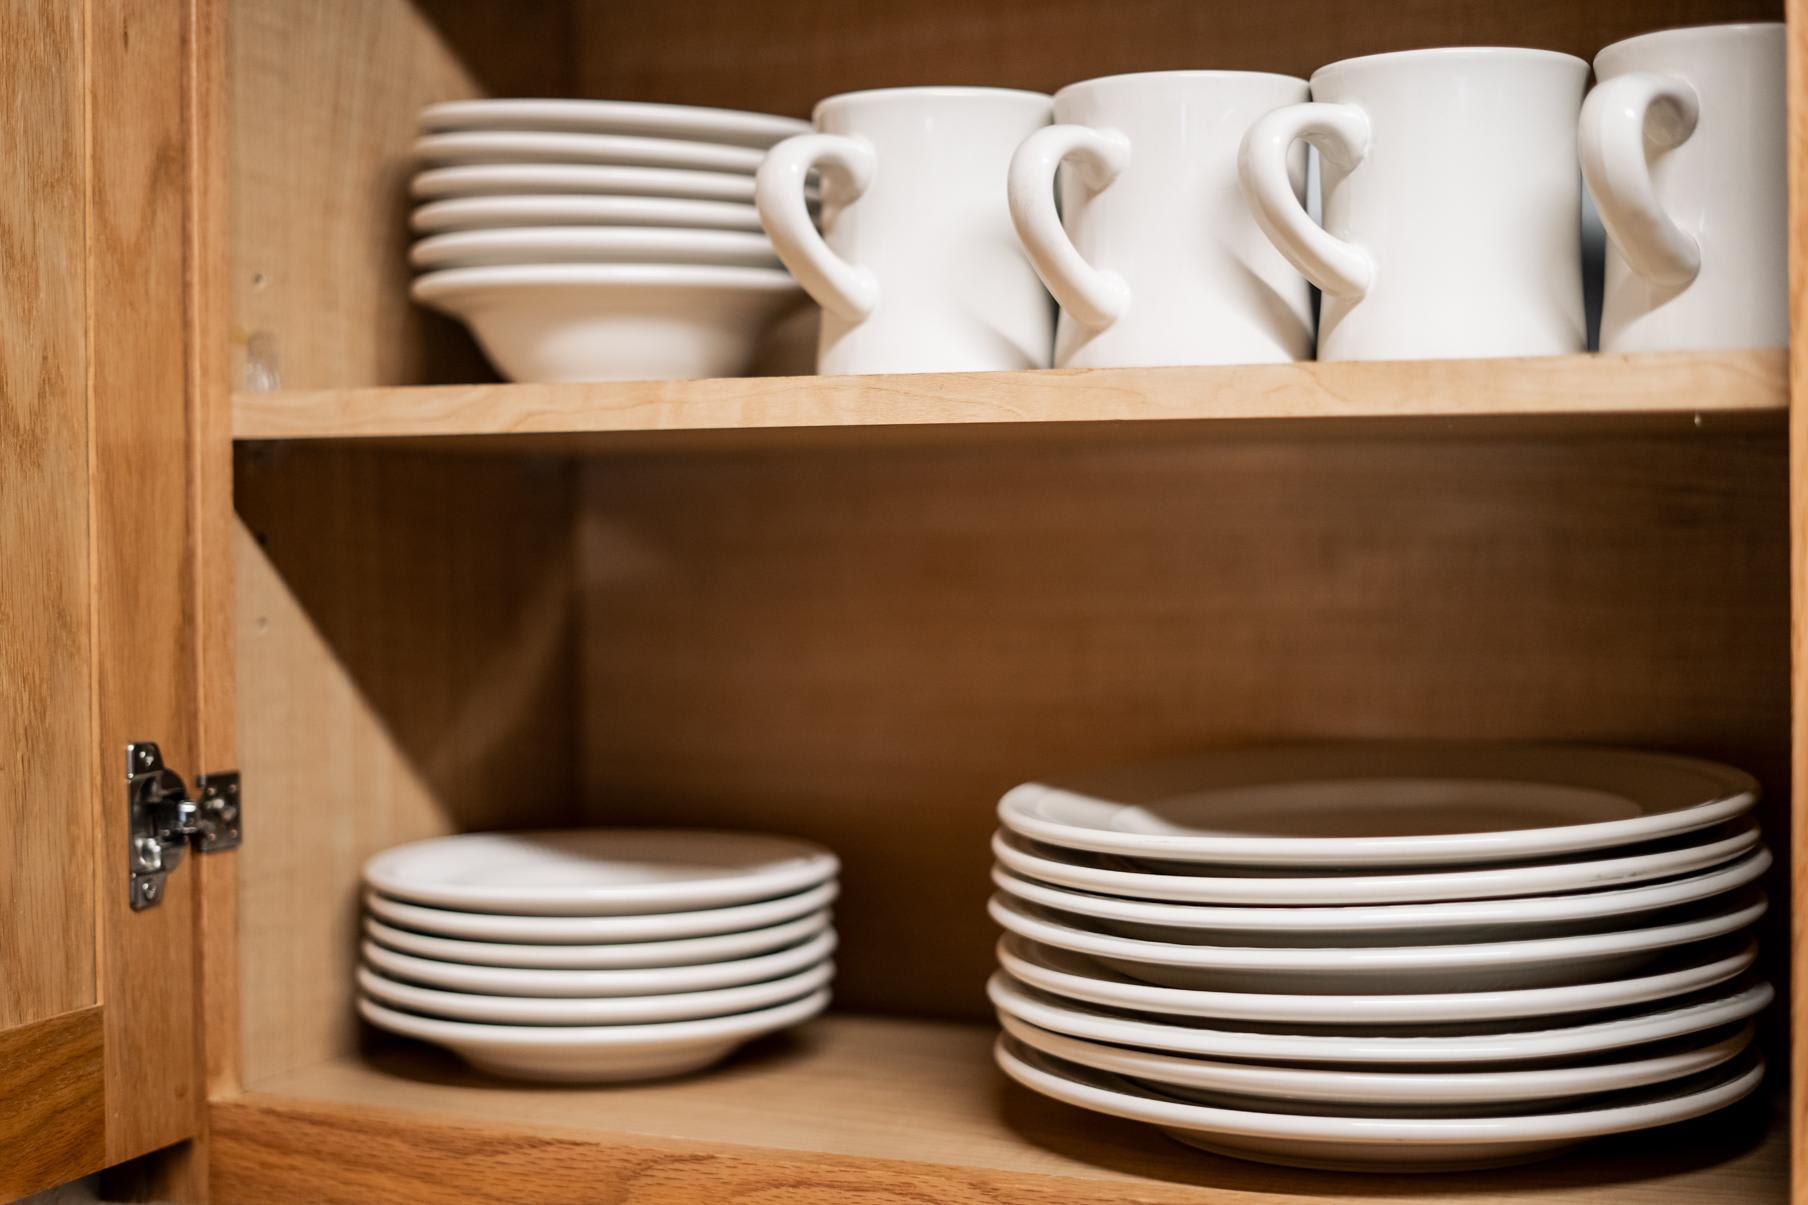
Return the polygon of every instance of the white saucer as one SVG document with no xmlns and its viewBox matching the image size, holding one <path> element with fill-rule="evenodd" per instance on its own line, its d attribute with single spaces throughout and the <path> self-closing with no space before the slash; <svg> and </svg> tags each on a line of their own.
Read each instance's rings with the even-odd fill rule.
<svg viewBox="0 0 1808 1205">
<path fill-rule="evenodd" d="M 1365 1113 L 1395 1110 L 1461 1108 L 1490 1111 L 1499 1106 L 1523 1108 L 1523 1103 L 1616 1091 L 1670 1081 L 1709 1070 L 1735 1057 L 1750 1045 L 1754 1031 L 1749 1024 L 1729 1034 L 1697 1036 L 1634 1058 L 1564 1066 L 1490 1070 L 1382 1071 L 1276 1066 L 1184 1057 L 1105 1044 L 1059 1035 L 1001 1013 L 999 1019 L 1006 1032 L 1025 1044 L 1056 1058 L 1141 1081 L 1137 1086 L 1181 1096 L 1192 1092 L 1268 1098 L 1275 1112 L 1306 1102 L 1351 1107 Z M 1264 1108 L 1247 1100 L 1241 1107 Z"/>
<path fill-rule="evenodd" d="M 1048 886 L 995 867 L 992 881 L 1007 894 L 1036 905 L 1090 918 L 1108 931 L 1134 936 L 1138 926 L 1163 926 L 1195 932 L 1278 934 L 1308 945 L 1314 936 L 1439 931 L 1440 941 L 1469 941 L 1510 930 L 1548 930 L 1550 926 L 1637 914 L 1711 898 L 1758 880 L 1773 862 L 1768 850 L 1761 848 L 1742 859 L 1714 869 L 1659 883 L 1604 891 L 1508 899 L 1342 907 L 1233 907 L 1170 903 L 1118 898 Z"/>
<path fill-rule="evenodd" d="M 1511 898 L 1630 885 L 1713 868 L 1758 847 L 1761 834 L 1757 825 L 1747 820 L 1728 836 L 1717 830 L 1673 839 L 1657 848 L 1606 859 L 1507 866 L 1452 871 L 1379 874 L 1270 874 L 1226 873 L 1226 868 L 1167 863 L 1161 871 L 1124 868 L 1115 858 L 1078 851 L 1039 850 L 1024 839 L 1003 829 L 993 834 L 992 851 L 1001 864 L 1017 874 L 1046 883 L 1113 896 L 1203 904 L 1334 906 Z"/>
<path fill-rule="evenodd" d="M 797 894 L 733 906 L 668 913 L 589 917 L 544 917 L 455 911 L 410 904 L 366 890 L 363 903 L 369 912 L 387 924 L 418 933 L 496 943 L 578 945 L 662 941 L 739 933 L 783 923 L 828 908 L 838 896 L 838 884 L 831 880 Z"/>
<path fill-rule="evenodd" d="M 363 924 L 367 935 L 388 948 L 433 961 L 479 967 L 589 971 L 689 967 L 741 960 L 794 946 L 831 928 L 831 912 L 822 910 L 776 924 L 732 933 L 659 941 L 608 942 L 595 944 L 564 944 L 480 942 L 401 930 L 368 916 Z"/>
<path fill-rule="evenodd" d="M 357 984 L 365 994 L 385 1004 L 429 1016 L 499 1024 L 550 1025 L 600 1025 L 663 1022 L 721 1016 L 774 1006 L 825 988 L 833 977 L 833 964 L 825 960 L 790 976 L 720 989 L 652 995 L 588 998 L 517 997 L 481 995 L 424 988 L 386 977 L 366 967 L 357 968 Z"/>
<path fill-rule="evenodd" d="M 417 160 L 434 166 L 467 163 L 570 163 L 603 166 L 649 166 L 725 172 L 755 173 L 764 156 L 764 150 L 726 144 L 621 135 L 497 131 L 493 132 L 455 132 L 424 135 L 415 141 L 411 151 Z"/>
<path fill-rule="evenodd" d="M 1449 993 L 1347 994 L 1286 994 L 1200 990 L 1157 986 L 1123 975 L 1093 958 L 1045 946 L 1010 934 L 999 942 L 996 953 L 1001 966 L 1019 981 L 1052 995 L 1108 1007 L 1168 1015 L 1239 1021 L 1325 1025 L 1389 1025 L 1455 1023 L 1556 1016 L 1643 1004 L 1696 992 L 1736 978 L 1756 961 L 1756 944 L 1748 938 L 1737 950 L 1707 947 L 1687 961 L 1673 961 L 1647 975 L 1567 986 Z"/>
<path fill-rule="evenodd" d="M 837 935 L 826 928 L 801 943 L 754 957 L 698 965 L 590 970 L 557 970 L 484 966 L 445 962 L 401 952 L 368 939 L 360 945 L 364 962 L 394 979 L 450 991 L 479 995 L 575 999 L 659 995 L 722 989 L 794 974 L 827 959 L 836 947 Z"/>
<path fill-rule="evenodd" d="M 1591 747 L 1442 743 L 1303 746 L 1237 750 L 1095 773 L 1052 784 L 1030 783 L 1011 789 L 997 809 L 1005 826 L 1037 842 L 1134 857 L 1253 866 L 1332 867 L 1373 866 L 1456 866 L 1613 848 L 1707 827 L 1748 811 L 1757 797 L 1758 783 L 1742 771 L 1705 761 L 1653 753 Z"/>
<path fill-rule="evenodd" d="M 472 164 L 424 170 L 412 177 L 411 194 L 420 199 L 499 196 L 521 194 L 555 194 L 690 199 L 751 204 L 754 196 L 754 177 L 743 172 L 708 172 L 674 168 L 569 164 Z"/>
<path fill-rule="evenodd" d="M 458 231 L 438 234 L 416 241 L 409 254 L 411 266 L 424 271 L 466 267 L 582 263 L 687 263 L 779 269 L 781 265 L 769 239 L 763 232 L 626 226 L 604 227 L 550 226 Z"/>
<path fill-rule="evenodd" d="M 757 210 L 752 204 L 664 197 L 597 195 L 512 195 L 463 197 L 430 202 L 414 209 L 410 223 L 415 231 L 430 233 L 496 228 L 567 226 L 641 226 L 761 231 Z"/>
<path fill-rule="evenodd" d="M 1287 1033 L 1210 1027 L 1181 1020 L 1171 1022 L 1142 1019 L 1042 995 L 1023 988 L 1000 971 L 987 982 L 987 993 L 996 1009 L 1050 1031 L 1106 1043 L 1208 1057 L 1351 1065 L 1406 1064 L 1512 1063 L 1584 1056 L 1674 1038 L 1749 1019 L 1771 1002 L 1775 993 L 1768 983 L 1725 987 L 1685 1003 L 1672 1003 L 1608 1019 L 1542 1029 L 1507 1029 L 1501 1032 L 1395 1036 L 1339 1032 Z"/>
<path fill-rule="evenodd" d="M 1030 1089 L 1081 1108 L 1156 1125 L 1182 1141 L 1221 1153 L 1267 1162 L 1324 1169 L 1404 1172 L 1453 1170 L 1504 1165 L 1542 1157 L 1590 1137 L 1667 1125 L 1722 1108 L 1749 1094 L 1762 1079 L 1763 1063 L 1746 1059 L 1723 1071 L 1629 1093 L 1610 1106 L 1506 1117 L 1395 1119 L 1267 1113 L 1210 1107 L 1161 1097 L 1117 1075 L 1055 1060 L 1004 1036 L 994 1048 L 999 1065 L 1011 1078 Z"/>
<path fill-rule="evenodd" d="M 1289 993 L 1367 994 L 1385 986 L 1402 992 L 1477 991 L 1597 981 L 1646 962 L 1659 951 L 1744 930 L 1766 912 L 1766 897 L 1742 893 L 1702 916 L 1676 922 L 1601 933 L 1524 940 L 1435 945 L 1266 947 L 1206 945 L 1136 939 L 1078 929 L 1000 895 L 987 904 L 991 917 L 1006 930 L 1055 947 L 1090 955 L 1127 974 L 1162 986 Z"/>
<path fill-rule="evenodd" d="M 752 1038 L 799 1024 L 823 1011 L 831 995 L 825 990 L 772 1008 L 722 1017 L 657 1024 L 592 1027 L 484 1025 L 426 1017 L 390 1009 L 360 994 L 357 1011 L 371 1024 L 402 1035 L 446 1046 L 477 1068 L 498 1075 L 534 1080 L 569 1082 L 618 1082 L 675 1076 L 709 1066 Z"/>
<path fill-rule="evenodd" d="M 776 897 L 817 885 L 835 875 L 838 864 L 832 852 L 811 843 L 766 835 L 692 830 L 594 829 L 514 833 L 467 833 L 418 841 L 379 852 L 364 864 L 365 884 L 390 897 L 453 909 L 536 915 L 599 916 L 715 907 Z"/>
<path fill-rule="evenodd" d="M 508 98 L 452 101 L 430 105 L 420 113 L 420 127 L 425 130 L 514 130 L 592 132 L 693 138 L 765 148 L 794 134 L 809 133 L 813 127 L 804 120 L 771 114 L 695 106 L 605 100 Z"/>
</svg>

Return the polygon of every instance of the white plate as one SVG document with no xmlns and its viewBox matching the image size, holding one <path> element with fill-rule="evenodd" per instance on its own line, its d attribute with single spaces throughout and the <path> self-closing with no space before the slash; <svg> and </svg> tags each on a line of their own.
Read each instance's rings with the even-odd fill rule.
<svg viewBox="0 0 1808 1205">
<path fill-rule="evenodd" d="M 433 166 L 467 163 L 571 163 L 602 166 L 647 166 L 706 171 L 754 173 L 766 154 L 760 149 L 716 143 L 618 135 L 499 131 L 428 134 L 416 140 L 411 150 L 418 160 Z"/>
<path fill-rule="evenodd" d="M 576 263 L 690 263 L 779 269 L 780 263 L 765 233 L 652 227 L 564 227 L 554 226 L 448 232 L 416 241 L 410 252 L 410 264 L 421 270 L 491 266 Z"/>
<path fill-rule="evenodd" d="M 652 135 L 700 139 L 765 148 L 792 135 L 811 132 L 813 126 L 800 119 L 764 113 L 695 106 L 605 100 L 511 98 L 450 101 L 427 106 L 420 114 L 420 127 L 425 130 L 537 130 Z"/>
<path fill-rule="evenodd" d="M 754 196 L 753 176 L 740 172 L 708 172 L 669 168 L 552 164 L 475 164 L 425 170 L 412 177 L 411 194 L 422 199 L 499 196 L 517 194 L 550 194 L 693 199 L 751 204 Z"/>
<path fill-rule="evenodd" d="M 1200 945 L 1136 939 L 1078 929 L 998 895 L 987 905 L 992 918 L 1007 930 L 1042 943 L 1096 957 L 1124 973 L 1165 986 L 1209 989 L 1340 994 L 1370 993 L 1380 984 L 1403 992 L 1480 991 L 1501 988 L 1519 989 L 1603 979 L 1646 962 L 1659 951 L 1744 930 L 1765 913 L 1768 904 L 1762 893 L 1747 898 L 1744 893 L 1705 915 L 1665 924 L 1601 933 L 1536 939 L 1439 945 L 1266 947 Z"/>
<path fill-rule="evenodd" d="M 592 970 L 502 967 L 446 962 L 399 951 L 370 939 L 362 942 L 363 961 L 394 979 L 459 992 L 481 995 L 575 999 L 659 995 L 733 987 L 799 972 L 828 958 L 836 946 L 837 936 L 826 928 L 798 944 L 759 955 L 721 962 L 669 967 L 634 967 Z"/>
<path fill-rule="evenodd" d="M 514 833 L 471 833 L 428 839 L 385 850 L 365 862 L 364 882 L 385 896 L 461 910 L 541 915 L 616 915 L 715 907 L 771 898 L 812 887 L 834 876 L 838 864 L 832 852 L 811 843 L 767 835 L 696 830 L 593 829 Z"/>
<path fill-rule="evenodd" d="M 430 233 L 495 228 L 566 226 L 641 226 L 762 230 L 755 206 L 733 202 L 638 196 L 516 195 L 462 197 L 430 202 L 415 209 L 410 223 L 415 231 Z"/>
<path fill-rule="evenodd" d="M 421 933 L 495 943 L 578 945 L 660 941 L 738 933 L 786 922 L 829 907 L 838 895 L 838 884 L 832 880 L 794 895 L 734 906 L 669 913 L 592 917 L 543 917 L 462 912 L 410 904 L 367 891 L 364 898 L 366 908 L 387 924 Z"/>
<path fill-rule="evenodd" d="M 370 1024 L 395 1033 L 446 1046 L 477 1068 L 499 1075 L 532 1080 L 571 1082 L 622 1082 L 680 1075 L 710 1065 L 753 1037 L 794 1026 L 824 1011 L 831 994 L 825 990 L 772 1008 L 722 1017 L 654 1024 L 589 1027 L 485 1025 L 425 1017 L 391 1009 L 360 995 L 357 1010 Z"/>
<path fill-rule="evenodd" d="M 367 917 L 364 930 L 371 938 L 392 949 L 439 962 L 479 967 L 577 971 L 598 971 L 692 967 L 733 962 L 784 949 L 814 937 L 830 928 L 831 914 L 825 910 L 774 925 L 732 933 L 662 941 L 585 944 L 504 943 L 480 942 L 401 930 Z"/>
<path fill-rule="evenodd" d="M 357 968 L 357 984 L 365 994 L 385 1004 L 424 1015 L 488 1023 L 542 1025 L 600 1025 L 663 1022 L 720 1016 L 770 1007 L 826 988 L 833 974 L 833 964 L 825 961 L 783 978 L 719 989 L 685 993 L 593 998 L 561 998 L 492 996 L 424 988 L 386 977 L 366 967 Z"/>
<path fill-rule="evenodd" d="M 1030 1089 L 1081 1108 L 1159 1126 L 1176 1139 L 1219 1153 L 1285 1165 L 1337 1170 L 1392 1171 L 1446 1171 L 1504 1165 L 1543 1157 L 1590 1137 L 1667 1125 L 1716 1110 L 1747 1096 L 1763 1078 L 1763 1062 L 1745 1059 L 1724 1071 L 1629 1093 L 1609 1106 L 1505 1117 L 1397 1119 L 1268 1113 L 1210 1107 L 1161 1097 L 1117 1075 L 1055 1060 L 1003 1036 L 994 1051 L 1005 1074 Z"/>
<path fill-rule="evenodd" d="M 1655 884 L 1604 891 L 1510 899 L 1344 907 L 1227 907 L 1132 900 L 1052 887 L 994 868 L 993 881 L 1005 893 L 1033 904 L 1091 918 L 1110 931 L 1133 935 L 1130 926 L 1162 926 L 1195 932 L 1284 934 L 1302 941 L 1313 935 L 1409 933 L 1431 930 L 1458 930 L 1439 936 L 1448 941 L 1476 940 L 1465 933 L 1481 934 L 1625 916 L 1690 903 L 1727 892 L 1756 881 L 1773 862 L 1768 850 L 1761 848 L 1748 856 L 1719 868 Z"/>
<path fill-rule="evenodd" d="M 1698 947 L 1645 975 L 1565 986 L 1472 992 L 1367 994 L 1288 994 L 1199 990 L 1156 986 L 1122 974 L 1093 958 L 1037 944 L 1012 935 L 1001 940 L 996 953 L 1001 966 L 1018 980 L 1053 995 L 1103 1006 L 1170 1015 L 1242 1021 L 1342 1025 L 1386 1025 L 1478 1022 L 1502 1019 L 1548 1017 L 1636 1005 L 1683 995 L 1725 982 L 1751 968 L 1757 948 L 1749 938 L 1740 948 Z"/>
<path fill-rule="evenodd" d="M 1131 870 L 1109 864 L 1113 858 L 1077 851 L 1039 850 L 1024 839 L 1003 829 L 994 834 L 991 851 L 1005 867 L 1024 877 L 1086 891 L 1129 898 L 1208 904 L 1291 905 L 1345 905 L 1450 901 L 1513 897 L 1588 890 L 1646 882 L 1718 866 L 1759 846 L 1759 826 L 1747 820 L 1728 836 L 1718 830 L 1665 842 L 1662 847 L 1611 859 L 1491 867 L 1473 870 L 1372 875 L 1311 873 L 1299 875 L 1225 874 L 1223 868 L 1200 867 L 1195 874 L 1177 862 L 1158 872 Z"/>
<path fill-rule="evenodd" d="M 411 288 L 414 299 L 465 321 L 500 374 L 515 381 L 565 381 L 691 379 L 748 375 L 766 337 L 804 298 L 790 274 L 774 269 L 693 265 L 570 264 L 454 269 L 418 276 Z"/>
<path fill-rule="evenodd" d="M 1706 827 L 1743 813 L 1756 801 L 1758 784 L 1746 773 L 1715 763 L 1661 754 L 1588 747 L 1449 743 L 1420 745 L 1305 746 L 1238 750 L 1094 773 L 1053 784 L 1029 783 L 1010 790 L 999 802 L 999 816 L 1007 827 L 1029 838 L 1058 846 L 1143 858 L 1260 866 L 1453 866 L 1613 848 Z"/>
<path fill-rule="evenodd" d="M 1183 1057 L 1132 1049 L 1063 1036 L 1001 1013 L 999 1019 L 1006 1032 L 1030 1047 L 1066 1061 L 1140 1081 L 1138 1087 L 1181 1095 L 1191 1092 L 1270 1098 L 1275 1107 L 1308 1103 L 1358 1107 L 1364 1113 L 1409 1109 L 1523 1107 L 1523 1103 L 1630 1089 L 1698 1074 L 1730 1060 L 1750 1045 L 1754 1029 L 1748 1024 L 1730 1034 L 1698 1036 L 1644 1055 L 1618 1061 L 1593 1061 L 1580 1065 L 1489 1070 L 1381 1071 L 1275 1066 Z"/>
<path fill-rule="evenodd" d="M 995 1008 L 1046 1030 L 1106 1043 L 1201 1056 L 1252 1060 L 1353 1065 L 1404 1064 L 1517 1063 L 1582 1056 L 1675 1038 L 1749 1019 L 1771 1002 L 1775 993 L 1768 983 L 1718 989 L 1702 997 L 1601 1020 L 1541 1029 L 1509 1029 L 1501 1032 L 1395 1036 L 1325 1032 L 1297 1034 L 1210 1027 L 1181 1020 L 1169 1022 L 1127 1017 L 1104 1009 L 1056 999 L 1026 989 L 1001 972 L 989 979 L 986 990 Z"/>
</svg>

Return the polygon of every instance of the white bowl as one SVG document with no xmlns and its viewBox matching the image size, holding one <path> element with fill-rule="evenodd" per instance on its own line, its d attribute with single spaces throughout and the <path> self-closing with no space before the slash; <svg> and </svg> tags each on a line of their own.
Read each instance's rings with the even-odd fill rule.
<svg viewBox="0 0 1808 1205">
<path fill-rule="evenodd" d="M 1763 1062 L 1751 1058 L 1695 1077 L 1610 1098 L 1611 1104 L 1517 1116 L 1398 1119 L 1259 1112 L 1206 1106 L 1163 1097 L 1118 1075 L 1055 1059 L 1003 1036 L 994 1051 L 999 1065 L 1011 1078 L 1034 1091 L 1084 1109 L 1157 1125 L 1179 1140 L 1215 1152 L 1266 1162 L 1321 1169 L 1402 1172 L 1450 1171 L 1504 1165 L 1545 1157 L 1590 1137 L 1666 1125 L 1725 1107 L 1752 1092 L 1763 1076 Z"/>
<path fill-rule="evenodd" d="M 591 999 L 713 991 L 795 974 L 826 960 L 836 948 L 837 936 L 825 927 L 801 943 L 749 957 L 696 965 L 636 967 L 609 969 L 544 969 L 462 964 L 401 952 L 375 939 L 361 943 L 362 961 L 393 979 L 452 992 L 489 996 Z"/>
<path fill-rule="evenodd" d="M 462 268 L 417 277 L 411 291 L 416 300 L 465 321 L 500 374 L 514 381 L 570 381 L 688 379 L 747 375 L 767 331 L 804 300 L 792 277 L 780 270 L 689 265 L 545 265 L 534 267 Z"/>
<path fill-rule="evenodd" d="M 415 231 L 430 234 L 479 229 L 563 226 L 629 226 L 740 230 L 757 232 L 762 229 L 756 208 L 752 204 L 653 196 L 609 195 L 508 194 L 504 195 L 458 197 L 430 202 L 415 208 L 410 222 Z"/>
<path fill-rule="evenodd" d="M 812 131 L 809 121 L 763 113 L 697 106 L 620 101 L 577 99 L 501 98 L 449 101 L 428 106 L 419 115 L 423 130 L 504 130 L 584 132 L 663 136 L 767 147 L 787 137 Z"/>
<path fill-rule="evenodd" d="M 360 994 L 357 1011 L 371 1024 L 398 1034 L 446 1046 L 479 1069 L 507 1077 L 554 1082 L 622 1082 L 680 1075 L 713 1064 L 752 1038 L 796 1025 L 824 1011 L 831 995 L 826 990 L 771 1008 L 721 1017 L 656 1024 L 607 1026 L 510 1026 L 451 1021 L 394 1010 Z"/>
<path fill-rule="evenodd" d="M 769 238 L 762 232 L 634 226 L 599 227 L 555 226 L 453 231 L 417 240 L 410 252 L 410 264 L 421 271 L 463 267 L 583 263 L 703 264 L 707 265 L 781 268 Z"/>
<path fill-rule="evenodd" d="M 833 976 L 833 964 L 825 961 L 783 978 L 711 990 L 631 996 L 559 998 L 498 996 L 448 991 L 418 986 L 359 967 L 356 980 L 363 993 L 387 1005 L 429 1016 L 486 1023 L 546 1025 L 594 1025 L 651 1023 L 723 1016 L 777 1005 L 825 988 Z"/>
</svg>

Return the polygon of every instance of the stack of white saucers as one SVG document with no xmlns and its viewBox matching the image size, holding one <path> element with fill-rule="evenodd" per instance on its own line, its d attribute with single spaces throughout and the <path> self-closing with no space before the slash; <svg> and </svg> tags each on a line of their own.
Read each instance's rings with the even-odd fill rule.
<svg viewBox="0 0 1808 1205">
<path fill-rule="evenodd" d="M 835 855 L 810 843 L 761 835 L 701 831 L 602 829 L 535 833 L 476 833 L 426 840 L 384 851 L 369 860 L 358 1008 L 366 1020 L 381 1028 L 448 1047 L 480 1069 L 516 1078 L 602 1082 L 668 1077 L 708 1066 L 754 1037 L 798 1024 L 822 1011 L 828 1001 L 835 941 L 830 908 L 837 892 Z"/>
<path fill-rule="evenodd" d="M 1762 1075 L 1749 1024 L 1774 993 L 1751 973 L 1757 951 L 1750 930 L 1767 906 L 1759 882 L 1772 860 L 1750 815 L 1757 783 L 1739 770 L 1687 758 L 1584 747 L 1425 745 L 1242 750 L 1015 788 L 1000 801 L 992 916 L 1006 929 L 989 993 L 1005 1029 L 996 1053 L 1005 1073 L 1031 1089 L 1082 1108 L 1150 1123 L 1195 1146 L 1264 1161 L 1340 1169 L 1441 1170 L 1535 1159 L 1593 1136 L 1657 1126 L 1713 1111 L 1751 1092 Z"/>
<path fill-rule="evenodd" d="M 611 101 L 502 99 L 447 102 L 425 108 L 415 152 L 426 168 L 414 177 L 415 213 L 414 298 L 466 322 L 498 370 L 513 380 L 659 379 L 740 375 L 751 370 L 765 335 L 803 299 L 762 230 L 752 200 L 755 173 L 767 146 L 810 127 L 792 118 L 711 108 Z"/>
</svg>

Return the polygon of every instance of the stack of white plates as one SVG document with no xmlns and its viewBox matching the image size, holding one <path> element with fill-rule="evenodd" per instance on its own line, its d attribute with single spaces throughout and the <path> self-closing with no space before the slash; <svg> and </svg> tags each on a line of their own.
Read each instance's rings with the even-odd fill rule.
<svg viewBox="0 0 1808 1205">
<path fill-rule="evenodd" d="M 1762 1077 L 1749 1023 L 1774 994 L 1750 973 L 1757 952 L 1749 930 L 1767 907 L 1758 882 L 1772 861 L 1749 814 L 1757 786 L 1746 773 L 1702 761 L 1637 752 L 1569 747 L 1435 745 L 1251 749 L 1012 789 L 1000 802 L 992 915 L 1006 931 L 989 991 L 1004 1027 L 996 1057 L 1008 1075 L 1031 1089 L 1082 1108 L 1150 1123 L 1193 1145 L 1257 1160 L 1342 1169 L 1434 1170 L 1534 1159 L 1592 1136 L 1656 1126 L 1708 1113 L 1748 1094 Z"/>
<path fill-rule="evenodd" d="M 379 853 L 365 865 L 366 909 L 357 1007 L 366 1020 L 381 1028 L 448 1047 L 480 1069 L 518 1078 L 597 1082 L 679 1075 L 714 1063 L 751 1038 L 798 1024 L 822 1011 L 828 1002 L 835 937 L 830 921 L 838 864 L 832 852 L 808 843 L 762 835 L 672 830 L 585 830 L 536 833 L 475 833 L 421 841 Z"/>
<path fill-rule="evenodd" d="M 753 203 L 754 174 L 768 146 L 811 127 L 791 118 L 719 109 L 612 101 L 500 99 L 447 102 L 425 108 L 415 152 L 426 168 L 414 177 L 416 242 L 411 253 L 415 299 L 467 322 L 499 371 L 514 380 L 652 379 L 739 375 L 749 371 L 765 334 L 803 298 L 763 233 Z"/>
</svg>

